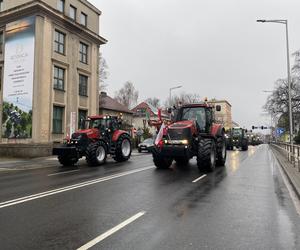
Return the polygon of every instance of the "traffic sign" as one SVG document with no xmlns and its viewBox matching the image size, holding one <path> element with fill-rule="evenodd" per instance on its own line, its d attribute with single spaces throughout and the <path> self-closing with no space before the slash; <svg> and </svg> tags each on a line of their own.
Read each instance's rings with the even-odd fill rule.
<svg viewBox="0 0 300 250">
<path fill-rule="evenodd" d="M 285 131 L 285 129 L 283 128 L 277 128 L 276 130 L 276 134 L 279 136 L 283 134 Z"/>
</svg>

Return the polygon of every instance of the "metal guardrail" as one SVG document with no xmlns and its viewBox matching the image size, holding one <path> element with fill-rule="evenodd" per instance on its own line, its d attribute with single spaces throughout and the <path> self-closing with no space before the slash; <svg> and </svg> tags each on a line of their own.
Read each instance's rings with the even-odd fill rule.
<svg viewBox="0 0 300 250">
<path fill-rule="evenodd" d="M 288 159 L 293 165 L 295 168 L 297 165 L 299 173 L 300 171 L 300 145 L 297 145 L 293 144 L 293 147 L 291 144 L 287 143 L 279 142 L 275 142 L 277 143 L 271 143 L 274 145 L 281 148 L 282 149 L 287 153 L 287 157 Z"/>
</svg>

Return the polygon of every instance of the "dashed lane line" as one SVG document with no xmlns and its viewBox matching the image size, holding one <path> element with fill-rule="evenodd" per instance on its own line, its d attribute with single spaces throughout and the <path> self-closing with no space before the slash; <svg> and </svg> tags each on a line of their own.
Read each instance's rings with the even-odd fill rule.
<svg viewBox="0 0 300 250">
<path fill-rule="evenodd" d="M 123 222 L 97 237 L 84 245 L 78 248 L 77 250 L 87 250 L 99 243 L 105 239 L 133 222 L 144 215 L 146 212 L 144 211 L 142 211 L 124 221 Z"/>
<path fill-rule="evenodd" d="M 78 172 L 81 170 L 79 169 L 76 170 L 68 171 L 59 172 L 51 174 L 48 175 L 48 177 L 54 176 L 67 174 L 71 173 Z"/>
<path fill-rule="evenodd" d="M 194 183 L 195 183 L 208 176 L 205 174 L 196 179 L 191 182 Z"/>
<path fill-rule="evenodd" d="M 61 188 L 55 189 L 48 191 L 31 195 L 11 200 L 3 202 L 0 203 L 0 209 L 3 208 L 7 207 L 12 206 L 41 198 L 50 196 L 68 191 L 69 191 L 87 186 L 92 185 L 110 180 L 137 173 L 148 170 L 154 168 L 154 166 L 150 166 L 138 169 L 116 174 L 109 176 L 98 178 L 93 180 L 87 181 L 72 185 Z"/>
</svg>

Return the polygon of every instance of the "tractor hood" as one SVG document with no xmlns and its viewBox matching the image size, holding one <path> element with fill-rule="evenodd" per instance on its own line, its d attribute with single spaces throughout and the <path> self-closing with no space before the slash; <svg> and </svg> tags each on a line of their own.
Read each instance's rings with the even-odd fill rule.
<svg viewBox="0 0 300 250">
<path fill-rule="evenodd" d="M 77 138 L 80 134 L 86 134 L 88 138 L 94 138 L 99 137 L 99 130 L 95 128 L 91 128 L 93 129 L 85 129 L 76 131 L 72 136 L 73 139 L 73 137 Z"/>
</svg>

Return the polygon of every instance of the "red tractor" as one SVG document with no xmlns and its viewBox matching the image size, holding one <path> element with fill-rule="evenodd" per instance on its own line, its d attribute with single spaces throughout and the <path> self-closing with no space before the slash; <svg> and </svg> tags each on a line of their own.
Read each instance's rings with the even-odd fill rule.
<svg viewBox="0 0 300 250">
<path fill-rule="evenodd" d="M 153 160 L 157 168 L 169 168 L 174 159 L 178 165 L 187 165 L 190 159 L 196 156 L 198 168 L 207 171 L 214 171 L 216 165 L 220 166 L 224 166 L 226 161 L 226 149 L 225 130 L 221 124 L 214 124 L 214 107 L 206 103 L 200 104 L 192 104 L 184 105 L 174 111 L 174 116 L 173 123 L 169 125 L 162 125 L 157 136 L 153 153 Z M 216 111 L 221 111 L 221 106 L 217 105 L 216 107 Z"/>
<path fill-rule="evenodd" d="M 104 164 L 106 161 L 108 154 L 112 155 L 113 159 L 119 162 L 127 161 L 130 158 L 132 150 L 132 146 L 129 133 L 120 129 L 121 119 L 116 116 L 109 116 L 102 115 L 98 116 L 91 116 L 80 125 L 83 129 L 76 131 L 66 143 L 53 149 L 53 155 L 57 155 L 60 163 L 64 166 L 71 166 L 78 162 L 84 155 L 89 166 L 98 166 Z"/>
</svg>

